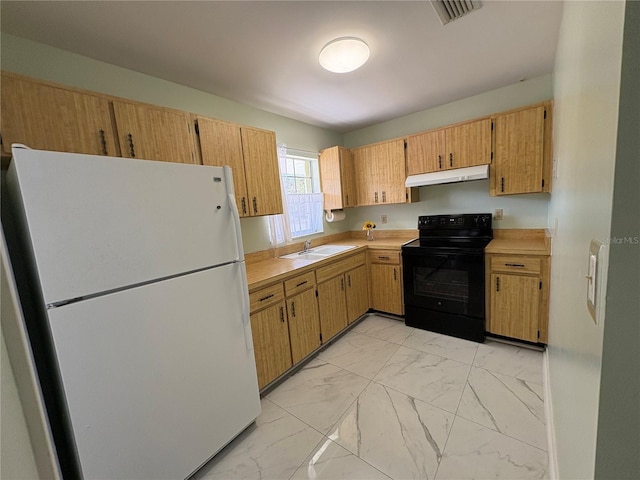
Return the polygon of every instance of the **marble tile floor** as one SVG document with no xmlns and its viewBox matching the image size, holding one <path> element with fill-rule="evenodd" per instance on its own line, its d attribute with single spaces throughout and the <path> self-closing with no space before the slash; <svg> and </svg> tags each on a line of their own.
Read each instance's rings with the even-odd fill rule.
<svg viewBox="0 0 640 480">
<path fill-rule="evenodd" d="M 542 379 L 542 352 L 488 340 L 483 345 L 405 326 L 400 320 L 370 315 L 262 399 L 262 413 L 255 423 L 193 476 L 196 480 L 277 479 L 388 479 L 547 479 L 547 452 Z"/>
</svg>

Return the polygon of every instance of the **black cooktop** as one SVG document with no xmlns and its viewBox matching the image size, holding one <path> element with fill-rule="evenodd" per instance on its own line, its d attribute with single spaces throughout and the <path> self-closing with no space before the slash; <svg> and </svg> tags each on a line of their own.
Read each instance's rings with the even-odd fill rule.
<svg viewBox="0 0 640 480">
<path fill-rule="evenodd" d="M 478 214 L 464 214 L 420 216 L 418 222 L 419 238 L 404 245 L 403 250 L 410 250 L 418 248 L 423 248 L 456 251 L 481 251 L 493 239 L 492 218 L 491 213 L 480 213 Z"/>
</svg>

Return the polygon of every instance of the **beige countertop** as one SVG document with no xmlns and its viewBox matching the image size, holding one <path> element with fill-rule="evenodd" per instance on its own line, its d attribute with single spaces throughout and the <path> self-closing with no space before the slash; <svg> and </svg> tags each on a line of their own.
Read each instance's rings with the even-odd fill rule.
<svg viewBox="0 0 640 480">
<path fill-rule="evenodd" d="M 355 248 L 319 261 L 279 258 L 279 257 L 302 249 L 302 244 L 298 244 L 262 252 L 248 254 L 246 269 L 250 292 L 298 274 L 302 274 L 331 262 L 368 249 L 394 249 L 399 250 L 403 244 L 417 238 L 417 231 L 404 230 L 402 231 L 384 231 L 374 232 L 375 237 L 374 241 L 367 241 L 364 237 L 364 232 L 346 232 L 345 234 L 312 240 L 312 248 L 321 245 L 353 245 Z M 494 238 L 485 249 L 485 254 L 550 255 L 550 239 L 542 229 L 495 229 Z"/>
<path fill-rule="evenodd" d="M 257 289 L 285 279 L 294 275 L 304 273 L 322 266 L 332 261 L 349 256 L 360 251 L 364 252 L 368 249 L 400 249 L 403 244 L 416 238 L 418 234 L 413 235 L 404 233 L 392 236 L 377 235 L 373 241 L 368 241 L 364 238 L 350 237 L 328 242 L 321 245 L 353 245 L 357 248 L 351 249 L 323 260 L 317 261 L 279 258 L 276 256 L 262 260 L 247 262 L 246 266 L 249 291 L 253 291 Z M 316 246 L 312 240 L 312 248 L 321 244 L 319 239 Z"/>
<path fill-rule="evenodd" d="M 548 256 L 551 252 L 551 246 L 550 239 L 546 234 L 545 230 L 538 229 L 514 230 L 494 230 L 494 238 L 485 248 L 485 254 L 509 254 L 532 255 L 539 255 Z"/>
</svg>

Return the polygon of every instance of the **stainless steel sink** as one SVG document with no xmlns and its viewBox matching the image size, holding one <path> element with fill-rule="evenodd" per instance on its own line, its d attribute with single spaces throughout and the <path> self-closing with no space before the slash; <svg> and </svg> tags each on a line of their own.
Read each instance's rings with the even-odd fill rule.
<svg viewBox="0 0 640 480">
<path fill-rule="evenodd" d="M 305 251 L 297 252 L 279 257 L 279 258 L 305 260 L 318 261 L 357 247 L 353 245 L 327 245 L 325 246 L 321 246 Z"/>
</svg>

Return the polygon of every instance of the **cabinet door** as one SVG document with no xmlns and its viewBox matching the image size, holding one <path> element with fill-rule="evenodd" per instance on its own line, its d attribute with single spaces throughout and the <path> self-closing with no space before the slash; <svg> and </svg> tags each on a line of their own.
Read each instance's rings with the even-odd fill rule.
<svg viewBox="0 0 640 480">
<path fill-rule="evenodd" d="M 113 101 L 113 105 L 122 157 L 135 158 L 192 164 L 198 163 L 196 158 L 189 113 L 120 101 Z"/>
<path fill-rule="evenodd" d="M 242 127 L 241 132 L 247 189 L 250 198 L 249 205 L 251 215 L 256 216 L 279 214 L 283 213 L 281 188 L 275 137 L 274 132 L 246 127 Z"/>
<path fill-rule="evenodd" d="M 451 127 L 446 129 L 447 154 L 445 160 L 445 169 L 460 168 L 479 165 L 491 164 L 491 121 L 489 118 Z"/>
<path fill-rule="evenodd" d="M 379 168 L 381 177 L 380 182 L 380 199 L 381 203 L 406 203 L 407 195 L 407 191 L 405 186 L 406 174 L 406 165 L 403 140 L 395 140 L 381 145 L 381 153 L 378 158 L 380 166 Z"/>
<path fill-rule="evenodd" d="M 357 206 L 375 205 L 377 197 L 378 177 L 377 165 L 374 165 L 374 153 L 372 147 L 363 147 L 352 150 L 355 176 L 355 180 L 357 196 Z"/>
<path fill-rule="evenodd" d="M 325 210 L 333 210 L 356 206 L 355 179 L 355 175 L 353 161 L 350 150 L 342 147 L 336 146 L 323 150 L 320 155 L 319 165 L 323 196 Z"/>
<path fill-rule="evenodd" d="M 320 323 L 318 309 L 318 305 L 314 288 L 287 299 L 287 304 L 292 357 L 294 364 L 300 361 L 321 345 L 320 336 Z"/>
<path fill-rule="evenodd" d="M 11 154 L 11 143 L 21 143 L 35 149 L 114 156 L 118 155 L 109 109 L 109 101 L 101 96 L 81 93 L 26 80 L 3 73 L 1 95 L 1 126 L 3 149 L 4 153 Z"/>
<path fill-rule="evenodd" d="M 250 318 L 252 331 L 259 387 L 262 388 L 283 373 L 292 366 L 292 362 L 288 326 L 284 302 L 280 302 L 272 306 L 258 312 L 251 314 Z"/>
<path fill-rule="evenodd" d="M 539 106 L 532 108 L 496 116 L 494 122 L 495 134 L 494 187 L 497 195 L 539 192 L 543 191 L 542 181 L 543 177 L 544 129 L 544 106 Z"/>
<path fill-rule="evenodd" d="M 538 329 L 540 296 L 539 277 L 505 274 L 491 274 L 491 333 L 538 343 Z"/>
<path fill-rule="evenodd" d="M 242 147 L 241 131 L 238 125 L 198 116 L 197 120 L 203 165 L 222 166 L 229 165 L 233 173 L 234 187 L 237 206 L 241 217 L 249 216 L 249 205 L 245 175 L 245 171 Z"/>
<path fill-rule="evenodd" d="M 369 285 L 366 264 L 360 266 L 345 273 L 346 285 L 347 319 L 350 324 L 369 310 Z"/>
<path fill-rule="evenodd" d="M 402 275 L 400 266 L 396 265 L 371 264 L 370 269 L 371 276 L 370 280 L 371 290 L 371 305 L 373 309 L 385 312 L 399 315 L 403 315 Z"/>
<path fill-rule="evenodd" d="M 434 131 L 412 136 L 407 138 L 406 163 L 407 161 L 407 175 L 412 175 L 438 171 L 445 167 L 445 153 L 446 149 L 445 140 L 445 129 Z"/>
<path fill-rule="evenodd" d="M 345 295 L 345 284 L 344 275 L 341 275 L 318 285 L 318 302 L 322 337 L 324 343 L 328 340 L 344 329 L 348 325 L 347 318 L 347 309 Z"/>
</svg>

